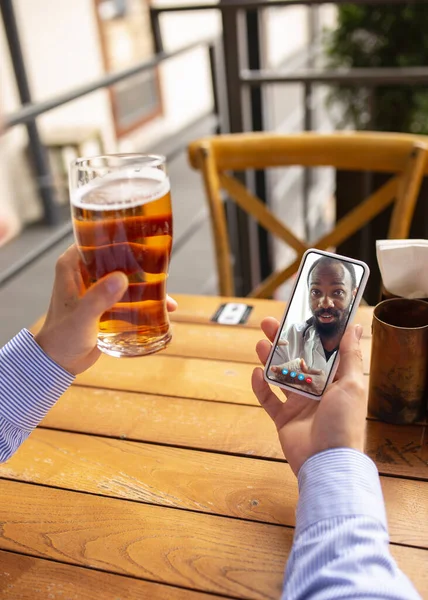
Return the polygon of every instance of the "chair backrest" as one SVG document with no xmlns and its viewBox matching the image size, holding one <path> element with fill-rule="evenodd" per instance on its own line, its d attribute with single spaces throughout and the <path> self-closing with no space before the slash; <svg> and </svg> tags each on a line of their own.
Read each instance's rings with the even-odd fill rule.
<svg viewBox="0 0 428 600">
<path fill-rule="evenodd" d="M 230 249 L 222 190 L 269 232 L 282 240 L 296 251 L 297 256 L 293 263 L 286 268 L 274 272 L 251 292 L 252 297 L 271 297 L 276 288 L 283 283 L 296 272 L 303 254 L 308 246 L 271 212 L 261 200 L 250 192 L 231 172 L 252 169 L 259 170 L 272 167 L 299 165 L 309 167 L 331 166 L 337 169 L 388 173 L 392 176 L 385 184 L 338 221 L 334 229 L 310 245 L 319 249 L 335 248 L 364 226 L 388 206 L 394 204 L 388 237 L 394 239 L 407 238 L 423 176 L 428 173 L 428 163 L 426 159 L 428 138 L 406 134 L 358 133 L 277 135 L 268 133 L 252 133 L 212 136 L 195 141 L 189 145 L 189 159 L 192 166 L 201 171 L 209 204 L 215 244 L 220 293 L 225 296 L 234 296 L 234 288 Z"/>
</svg>

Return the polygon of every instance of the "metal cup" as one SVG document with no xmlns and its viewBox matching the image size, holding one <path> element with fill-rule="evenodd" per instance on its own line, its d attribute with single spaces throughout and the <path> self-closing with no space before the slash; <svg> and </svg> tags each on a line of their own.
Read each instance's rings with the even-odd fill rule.
<svg viewBox="0 0 428 600">
<path fill-rule="evenodd" d="M 415 422 L 424 416 L 427 404 L 426 394 L 427 390 L 428 360 L 428 303 L 420 300 L 404 299 L 396 299 L 384 300 L 375 307 L 372 326 L 372 347 L 369 389 L 369 412 L 380 419 L 389 423 L 404 424 Z"/>
</svg>

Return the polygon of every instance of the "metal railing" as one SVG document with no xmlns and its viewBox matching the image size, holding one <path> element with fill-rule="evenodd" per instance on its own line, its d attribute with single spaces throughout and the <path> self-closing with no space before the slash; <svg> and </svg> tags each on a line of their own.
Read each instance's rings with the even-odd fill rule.
<svg viewBox="0 0 428 600">
<path fill-rule="evenodd" d="M 210 62 L 214 59 L 212 55 L 215 50 L 215 39 L 209 40 L 199 41 L 183 46 L 171 52 L 167 52 L 163 51 L 157 54 L 152 59 L 137 64 L 129 68 L 101 77 L 96 80 L 64 93 L 46 101 L 26 104 L 19 110 L 5 118 L 5 126 L 8 128 L 18 125 L 31 123 L 37 117 L 65 104 L 99 90 L 110 86 L 141 73 L 152 69 L 169 59 L 180 55 L 190 51 L 196 48 L 207 47 L 209 52 Z"/>
<path fill-rule="evenodd" d="M 172 4 L 170 5 L 164 4 L 157 6 L 155 5 L 151 7 L 151 11 L 158 14 L 164 12 L 177 12 L 213 9 L 218 9 L 222 11 L 241 9 L 247 10 L 257 8 L 265 8 L 295 6 L 301 5 L 308 6 L 319 6 L 327 4 L 341 5 L 342 4 L 351 4 L 350 0 L 228 0 L 223 3 L 221 0 L 217 3 L 212 3 L 208 2 L 197 4 L 186 4 L 178 5 Z M 402 4 L 404 0 L 358 0 L 353 3 L 376 5 L 387 5 Z M 427 0 L 411 0 L 411 4 L 424 4 Z"/>
<path fill-rule="evenodd" d="M 376 86 L 394 84 L 405 85 L 428 84 L 428 68 L 423 66 L 410 68 L 347 69 L 329 70 L 313 68 L 313 60 L 309 59 L 306 68 L 297 70 L 266 70 L 260 67 L 261 61 L 257 19 L 261 11 L 275 7 L 307 6 L 310 12 L 308 57 L 316 53 L 317 28 L 316 9 L 323 4 L 350 4 L 348 0 L 220 0 L 217 4 L 151 5 L 151 20 L 156 39 L 157 48 L 163 49 L 162 30 L 160 19 L 162 14 L 187 11 L 216 10 L 221 12 L 223 31 L 223 51 L 227 59 L 224 64 L 228 113 L 228 128 L 231 133 L 245 131 L 244 123 L 249 123 L 250 130 L 263 130 L 264 112 L 262 87 L 275 84 L 279 85 L 302 84 L 304 112 L 303 123 L 305 130 L 310 131 L 314 123 L 312 97 L 313 85 L 342 84 L 362 86 L 373 90 Z M 232 249 L 235 259 L 235 288 L 240 295 L 246 295 L 257 283 L 271 273 L 268 243 L 261 230 L 251 232 L 248 220 L 238 209 L 235 214 L 229 210 Z M 265 203 L 267 197 L 264 173 L 258 172 L 253 180 L 253 190 Z M 240 27 L 243 13 L 247 18 L 247 34 L 252 43 L 247 45 L 247 52 L 243 54 L 240 36 Z M 303 180 L 303 202 L 307 206 L 310 187 L 310 171 L 305 168 Z M 402 4 L 403 0 L 357 0 L 357 4 L 384 5 Z M 373 117 L 374 101 L 369 101 L 370 121 Z M 413 0 L 412 4 L 428 4 L 428 0 Z M 258 273 L 253 272 L 255 263 L 259 265 Z M 310 227 L 305 223 L 307 234 Z"/>
<path fill-rule="evenodd" d="M 29 138 L 29 148 L 35 169 L 46 222 L 52 224 L 57 223 L 56 204 L 46 153 L 39 135 L 36 121 L 39 116 L 81 97 L 155 67 L 173 57 L 201 46 L 207 48 L 210 63 L 214 110 L 217 120 L 217 130 L 240 132 L 246 129 L 264 130 L 263 86 L 277 84 L 283 85 L 301 83 L 304 91 L 304 129 L 311 130 L 313 121 L 311 97 L 313 85 L 338 84 L 363 85 L 370 88 L 383 84 L 401 84 L 408 85 L 428 83 L 428 68 L 353 69 L 333 71 L 312 68 L 312 60 L 308 59 L 307 68 L 295 71 L 284 70 L 272 71 L 261 68 L 259 19 L 260 11 L 274 7 L 307 6 L 312 17 L 318 7 L 324 4 L 347 4 L 349 0 L 222 0 L 216 4 L 150 5 L 150 19 L 156 55 L 151 59 L 119 72 L 110 74 L 43 102 L 32 103 L 14 12 L 12 0 L 1 0 L 0 6 L 22 106 L 20 110 L 6 117 L 6 128 L 25 124 Z M 247 217 L 229 203 L 227 210 L 229 225 L 232 231 L 231 239 L 235 262 L 236 291 L 243 296 L 262 278 L 270 273 L 267 240 L 262 231 L 249 228 Z M 195 42 L 172 52 L 164 51 L 161 14 L 203 10 L 218 10 L 221 14 L 223 32 L 221 49 L 217 40 Z M 254 190 L 261 199 L 266 200 L 266 184 L 263 172 L 257 172 L 254 179 Z M 316 19 L 309 17 L 310 40 L 308 56 L 313 55 L 317 40 Z M 384 5 L 399 4 L 403 0 L 358 0 L 358 4 L 373 4 Z M 242 53 L 242 24 L 246 25 L 247 52 Z M 304 187 L 305 197 L 308 192 L 308 179 L 305 175 Z M 427 4 L 428 0 L 413 0 L 412 4 Z M 20 263 L 19 271 L 26 265 Z M 222 53 L 228 59 L 222 60 Z M 8 273 L 9 280 L 14 273 Z"/>
<path fill-rule="evenodd" d="M 4 125 L 6 129 L 22 125 L 26 126 L 29 142 L 29 153 L 35 173 L 37 186 L 43 209 L 44 222 L 48 225 L 59 226 L 60 220 L 54 185 L 46 151 L 38 131 L 37 118 L 61 106 L 122 81 L 142 72 L 148 71 L 168 60 L 197 48 L 207 48 L 210 66 L 213 100 L 213 109 L 214 117 L 209 124 L 218 132 L 220 125 L 218 95 L 219 65 L 220 59 L 217 55 L 219 44 L 217 39 L 208 39 L 192 43 L 169 52 L 160 50 L 149 60 L 137 64 L 129 68 L 103 76 L 93 81 L 42 102 L 33 103 L 28 82 L 12 0 L 0 0 L 1 11 L 17 85 L 22 106 L 19 110 L 5 116 Z M 5 285 L 24 269 L 31 265 L 58 244 L 72 232 L 71 220 L 54 229 L 52 234 L 37 247 L 0 273 L 0 286 Z M 179 146 L 175 143 L 172 152 L 174 156 L 186 149 L 186 143 Z M 185 136 L 187 128 L 180 133 Z"/>
<path fill-rule="evenodd" d="M 323 84 L 336 84 L 363 85 L 369 87 L 392 84 L 409 85 L 428 83 L 428 67 L 420 67 L 364 69 L 358 68 L 331 70 L 309 68 L 295 71 L 273 71 L 260 69 L 246 68 L 241 65 L 239 46 L 239 14 L 243 11 L 260 11 L 275 7 L 306 6 L 313 9 L 326 4 L 349 4 L 349 0 L 221 0 L 215 4 L 211 3 L 150 6 L 150 12 L 156 47 L 162 50 L 163 46 L 161 27 L 159 18 L 162 14 L 176 12 L 190 12 L 204 10 L 218 10 L 222 13 L 224 53 L 228 57 L 225 66 L 228 84 L 230 132 L 243 131 L 242 116 L 242 102 L 239 97 L 243 87 L 256 88 L 266 84 L 291 84 L 300 83 L 304 85 Z M 358 4 L 385 5 L 402 4 L 404 0 L 358 0 Z M 428 4 L 428 0 L 413 0 L 411 4 Z M 305 114 L 305 122 L 311 122 L 311 117 Z M 304 111 L 310 111 L 310 106 L 306 105 Z M 225 36 L 226 29 L 228 34 L 228 40 Z"/>
<path fill-rule="evenodd" d="M 215 52 L 218 47 L 218 39 L 209 39 L 195 42 L 169 52 L 162 50 L 158 52 L 149 60 L 137 64 L 129 68 L 103 76 L 92 82 L 70 90 L 46 101 L 33 103 L 30 92 L 12 0 L 2 0 L 0 4 L 6 34 L 18 89 L 22 105 L 20 109 L 12 114 L 6 115 L 4 122 L 6 129 L 20 125 L 25 125 L 28 133 L 30 155 L 32 159 L 36 173 L 38 188 L 41 196 L 44 212 L 44 219 L 47 224 L 54 225 L 58 223 L 58 215 L 51 175 L 45 149 L 40 138 L 36 122 L 37 117 L 75 100 L 134 76 L 135 75 L 152 69 L 168 60 L 197 48 L 207 48 L 210 63 L 214 113 L 218 118 L 217 85 L 218 76 L 216 66 L 218 59 Z"/>
</svg>

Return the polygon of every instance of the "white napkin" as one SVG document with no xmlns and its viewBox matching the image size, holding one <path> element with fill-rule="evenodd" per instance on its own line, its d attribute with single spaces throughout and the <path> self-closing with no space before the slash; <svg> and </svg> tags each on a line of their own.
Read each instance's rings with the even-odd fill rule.
<svg viewBox="0 0 428 600">
<path fill-rule="evenodd" d="M 382 278 L 383 284 L 387 291 L 394 295 L 406 298 L 428 298 L 428 240 L 377 240 L 376 245 L 378 262 Z"/>
</svg>

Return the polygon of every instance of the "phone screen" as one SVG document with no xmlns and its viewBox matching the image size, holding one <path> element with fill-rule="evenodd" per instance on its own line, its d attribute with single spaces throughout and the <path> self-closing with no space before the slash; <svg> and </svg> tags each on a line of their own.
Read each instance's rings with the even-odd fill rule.
<svg viewBox="0 0 428 600">
<path fill-rule="evenodd" d="M 306 255 L 286 313 L 279 336 L 269 363 L 266 367 L 266 375 L 269 380 L 290 386 L 296 389 L 318 397 L 323 394 L 337 356 L 340 342 L 349 320 L 353 306 L 360 297 L 359 290 L 365 274 L 365 268 L 360 264 L 344 258 L 310 251 Z"/>
</svg>

